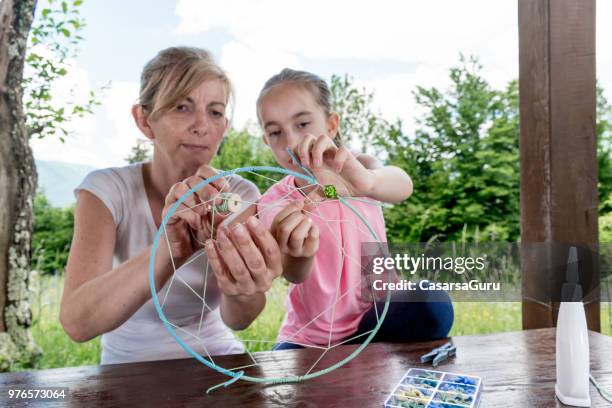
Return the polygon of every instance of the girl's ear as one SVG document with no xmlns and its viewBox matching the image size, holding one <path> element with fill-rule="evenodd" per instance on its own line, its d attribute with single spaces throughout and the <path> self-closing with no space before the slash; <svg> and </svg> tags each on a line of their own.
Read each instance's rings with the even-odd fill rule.
<svg viewBox="0 0 612 408">
<path fill-rule="evenodd" d="M 139 129 L 148 139 L 153 140 L 155 137 L 153 132 L 149 124 L 149 121 L 143 109 L 142 105 L 138 104 L 134 104 L 132 107 L 132 115 L 136 125 Z"/>
<path fill-rule="evenodd" d="M 340 122 L 340 118 L 338 114 L 335 112 L 331 112 L 327 120 L 327 127 L 328 135 L 333 139 L 338 134 Z"/>
</svg>

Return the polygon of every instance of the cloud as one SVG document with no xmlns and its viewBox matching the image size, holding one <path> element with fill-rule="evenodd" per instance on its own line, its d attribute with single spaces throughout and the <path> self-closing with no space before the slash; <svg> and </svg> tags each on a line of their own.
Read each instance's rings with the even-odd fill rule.
<svg viewBox="0 0 612 408">
<path fill-rule="evenodd" d="M 219 63 L 228 73 L 233 82 L 236 92 L 235 99 L 236 103 L 234 111 L 233 124 L 240 129 L 248 121 L 256 121 L 255 103 L 262 86 L 269 77 L 285 67 L 290 67 L 296 69 L 303 69 L 296 55 L 262 47 L 258 48 L 239 42 L 232 41 L 222 46 Z"/>
<path fill-rule="evenodd" d="M 304 55 L 310 58 L 341 58 L 388 59 L 442 61 L 461 50 L 476 53 L 484 48 L 492 32 L 516 25 L 516 1 L 510 0 L 493 2 L 485 0 L 465 2 L 436 1 L 422 2 L 400 2 L 392 0 L 342 2 L 338 1 L 314 0 L 307 3 L 289 5 L 285 2 L 271 0 L 247 1 L 232 0 L 212 3 L 195 0 L 179 0 L 175 9 L 180 21 L 176 29 L 177 34 L 199 34 L 218 27 L 226 30 L 239 41 L 246 44 L 271 47 L 286 52 Z"/>
<path fill-rule="evenodd" d="M 612 103 L 612 49 L 609 45 L 609 41 L 612 36 L 612 26 L 609 22 L 610 17 L 612 17 L 612 1 L 600 1 L 596 3 L 597 22 L 596 20 L 596 51 L 597 77 L 600 83 L 604 88 L 607 99 Z"/>
<path fill-rule="evenodd" d="M 30 142 L 35 156 L 39 160 L 60 161 L 89 165 L 95 167 L 104 167 L 121 165 L 125 164 L 124 160 L 137 138 L 141 137 L 131 118 L 130 109 L 138 94 L 138 84 L 134 82 L 116 82 L 101 96 L 101 106 L 96 107 L 93 115 L 89 115 L 76 119 L 66 126 L 73 133 L 62 143 L 58 137 L 49 137 L 42 139 L 35 139 Z M 72 61 L 70 71 L 65 77 L 55 83 L 52 91 L 57 103 L 61 104 L 67 101 L 84 102 L 93 88 L 88 72 Z"/>
<path fill-rule="evenodd" d="M 383 0 L 376 2 L 334 2 L 315 0 L 305 5 L 288 7 L 286 2 L 267 0 L 206 3 L 195 0 L 179 0 L 175 9 L 180 21 L 175 30 L 178 35 L 193 35 L 216 29 L 226 30 L 235 39 L 222 47 L 221 63 L 227 68 L 238 89 L 235 123 L 238 127 L 247 119 L 255 120 L 254 103 L 258 92 L 265 80 L 284 66 L 300 67 L 300 56 L 322 65 L 329 59 L 348 59 L 377 62 L 381 60 L 409 62 L 417 67 L 414 73 L 386 73 L 382 63 L 380 75 L 364 80 L 355 72 L 351 72 L 357 83 L 376 93 L 375 103 L 387 118 L 401 117 L 410 129 L 414 104 L 411 92 L 417 85 L 428 86 L 444 84 L 450 67 L 458 63 L 459 54 L 479 56 L 484 68 L 483 74 L 494 87 L 503 87 L 510 80 L 518 77 L 518 34 L 516 1 L 510 0 L 493 2 L 481 0 L 466 2 L 435 1 L 418 3 Z M 312 70 L 308 65 L 303 69 Z"/>
</svg>

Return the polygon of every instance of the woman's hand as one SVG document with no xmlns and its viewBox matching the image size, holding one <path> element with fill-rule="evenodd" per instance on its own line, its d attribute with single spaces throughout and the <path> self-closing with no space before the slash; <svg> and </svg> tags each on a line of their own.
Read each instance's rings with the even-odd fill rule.
<svg viewBox="0 0 612 408">
<path fill-rule="evenodd" d="M 264 293 L 269 290 L 274 279 L 281 275 L 282 271 L 281 255 L 279 247 L 275 239 L 256 217 L 252 216 L 247 219 L 246 225 L 238 224 L 228 229 L 223 227 L 218 231 L 216 243 L 211 239 L 206 242 L 205 250 L 208 257 L 208 261 L 214 272 L 220 289 L 225 296 L 242 298 Z"/>
<path fill-rule="evenodd" d="M 295 258 L 303 258 L 312 257 L 316 254 L 319 244 L 319 230 L 307 214 L 313 210 L 313 204 L 306 204 L 302 201 L 295 201 L 284 208 L 277 214 L 272 223 L 270 230 L 271 234 L 275 237 L 282 254 L 288 255 Z"/>
<path fill-rule="evenodd" d="M 171 251 L 171 255 L 175 258 L 187 258 L 200 248 L 205 241 L 212 237 L 216 228 L 227 216 L 212 210 L 213 206 L 220 203 L 221 199 L 217 198 L 220 192 L 225 192 L 229 191 L 227 180 L 221 177 L 189 195 L 173 213 L 165 225 L 165 232 Z M 178 200 L 195 186 L 203 180 L 217 174 L 209 166 L 201 166 L 195 175 L 173 185 L 165 199 L 165 203 L 162 213 L 162 219 Z"/>
<path fill-rule="evenodd" d="M 295 150 L 297 156 L 303 165 L 312 171 L 320 184 L 325 185 L 334 185 L 339 196 L 368 196 L 374 187 L 375 177 L 372 171 L 368 169 L 345 147 L 337 147 L 329 136 L 325 135 L 315 136 L 308 134 Z M 322 195 L 322 191 L 317 194 Z"/>
</svg>

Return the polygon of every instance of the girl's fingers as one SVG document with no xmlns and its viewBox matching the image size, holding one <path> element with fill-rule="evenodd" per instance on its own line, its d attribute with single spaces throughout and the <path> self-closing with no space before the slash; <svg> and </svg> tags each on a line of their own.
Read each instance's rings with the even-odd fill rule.
<svg viewBox="0 0 612 408">
<path fill-rule="evenodd" d="M 350 152 L 346 147 L 342 146 L 337 150 L 333 161 L 334 169 L 339 174 L 342 170 L 346 161 L 350 158 L 352 154 Z"/>
<path fill-rule="evenodd" d="M 319 230 L 317 226 L 313 223 L 311 223 L 309 228 L 308 233 L 303 245 L 304 245 L 305 251 L 310 252 L 308 253 L 314 254 L 318 250 L 319 242 Z"/>
<path fill-rule="evenodd" d="M 276 230 L 279 224 L 286 218 L 290 215 L 295 212 L 299 212 L 303 207 L 303 201 L 294 201 L 281 210 L 275 217 L 271 225 L 270 229 L 271 235 L 276 235 Z"/>
<path fill-rule="evenodd" d="M 312 158 L 314 167 L 320 167 L 323 163 L 323 156 L 326 151 L 330 150 L 334 152 L 338 149 L 334 144 L 331 138 L 325 135 L 320 135 L 316 140 L 313 146 L 311 153 Z"/>
<path fill-rule="evenodd" d="M 306 216 L 302 216 L 298 224 L 292 231 L 290 235 L 289 240 L 287 244 L 288 248 L 292 251 L 299 251 L 301 252 L 304 248 L 304 243 L 312 224 L 312 220 Z"/>
<path fill-rule="evenodd" d="M 277 225 L 275 236 L 280 247 L 282 251 L 287 251 L 288 247 L 288 243 L 291 235 L 293 231 L 300 223 L 304 219 L 304 215 L 300 212 L 293 212 L 280 223 Z"/>
<path fill-rule="evenodd" d="M 310 166 L 310 156 L 311 146 L 315 143 L 316 139 L 313 135 L 307 134 L 299 145 L 297 149 L 298 158 L 299 158 L 302 165 L 307 167 Z"/>
</svg>

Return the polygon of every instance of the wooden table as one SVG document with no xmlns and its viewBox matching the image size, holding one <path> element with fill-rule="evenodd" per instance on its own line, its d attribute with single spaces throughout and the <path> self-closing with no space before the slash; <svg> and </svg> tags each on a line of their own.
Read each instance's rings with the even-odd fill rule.
<svg viewBox="0 0 612 408">
<path fill-rule="evenodd" d="M 207 388 L 227 380 L 224 376 L 191 359 L 103 366 L 94 366 L 0 374 L 0 406 L 52 406 L 121 407 L 143 406 L 160 407 L 326 407 L 381 407 L 387 395 L 409 367 L 420 367 L 419 356 L 444 341 L 423 343 L 397 344 L 382 343 L 371 344 L 358 356 L 343 367 L 319 378 L 295 384 L 265 386 L 239 381 L 226 388 L 219 388 L 208 395 L 204 394 Z M 453 339 L 457 346 L 457 358 L 439 366 L 441 370 L 482 376 L 484 386 L 481 407 L 562 407 L 554 395 L 555 371 L 555 329 L 540 329 L 526 331 L 474 336 L 460 336 Z M 307 368 L 321 353 L 315 350 L 290 350 L 289 351 L 256 353 L 262 367 L 251 368 L 248 373 L 271 376 L 279 366 L 301 365 Z M 612 389 L 612 337 L 590 332 L 591 372 L 607 389 Z M 42 387 L 67 387 L 69 391 L 65 401 L 19 401 L 7 399 L 7 389 L 34 389 Z M 226 368 L 248 363 L 246 355 L 217 357 L 214 362 Z M 611 406 L 591 387 L 592 407 Z M 328 353 L 330 359 L 337 362 L 338 353 L 345 355 L 357 346 L 340 346 L 338 350 Z"/>
</svg>

